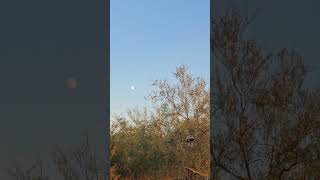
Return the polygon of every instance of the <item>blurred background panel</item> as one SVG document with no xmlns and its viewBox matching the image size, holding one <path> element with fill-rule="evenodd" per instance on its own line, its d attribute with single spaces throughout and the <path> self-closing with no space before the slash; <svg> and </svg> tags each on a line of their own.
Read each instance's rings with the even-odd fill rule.
<svg viewBox="0 0 320 180">
<path fill-rule="evenodd" d="M 80 143 L 84 134 L 88 133 L 94 147 L 103 153 L 104 131 L 108 130 L 105 123 L 108 119 L 107 111 L 108 107 L 107 97 L 109 89 L 107 85 L 107 49 L 106 13 L 106 1 L 102 0 L 93 1 L 79 0 L 65 0 L 46 1 L 34 0 L 28 1 L 20 0 L 0 1 L 0 20 L 1 24 L 0 33 L 0 133 L 0 179 L 8 179 L 6 169 L 10 167 L 14 161 L 22 161 L 27 167 L 35 160 L 51 161 L 53 147 L 58 144 L 72 147 Z M 71 79 L 74 84 L 69 84 Z"/>
</svg>

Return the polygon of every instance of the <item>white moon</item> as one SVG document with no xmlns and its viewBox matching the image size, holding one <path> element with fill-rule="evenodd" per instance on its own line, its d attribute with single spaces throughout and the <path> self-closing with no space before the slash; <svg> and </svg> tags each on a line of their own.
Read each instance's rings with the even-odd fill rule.
<svg viewBox="0 0 320 180">
<path fill-rule="evenodd" d="M 135 86 L 131 85 L 133 86 L 130 87 L 133 92 L 136 88 L 135 87 Z"/>
</svg>

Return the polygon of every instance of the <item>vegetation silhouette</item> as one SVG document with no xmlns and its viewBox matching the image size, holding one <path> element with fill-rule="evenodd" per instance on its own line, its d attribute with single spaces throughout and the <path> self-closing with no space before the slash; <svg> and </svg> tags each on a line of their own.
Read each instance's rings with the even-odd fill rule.
<svg viewBox="0 0 320 180">
<path fill-rule="evenodd" d="M 256 39 L 250 39 L 247 32 L 255 17 L 242 16 L 237 10 L 230 10 L 225 15 L 212 17 L 211 26 L 211 50 L 212 62 L 214 67 L 211 82 L 211 146 L 211 179 L 246 179 L 250 180 L 257 179 L 302 179 L 311 178 L 320 179 L 319 171 L 320 167 L 320 99 L 319 88 L 309 89 L 302 85 L 309 69 L 304 63 L 303 57 L 295 50 L 282 49 L 275 53 L 268 52 L 259 45 Z"/>
<path fill-rule="evenodd" d="M 90 145 L 88 136 L 85 137 L 82 144 L 77 147 L 73 147 L 71 151 L 67 151 L 59 147 L 58 147 L 53 151 L 52 156 L 52 161 L 55 166 L 55 172 L 59 176 L 55 176 L 56 179 L 58 177 L 64 180 L 102 180 L 104 176 L 103 166 L 103 162 L 98 159 L 95 151 L 91 145 Z M 50 180 L 54 178 L 49 176 L 47 173 L 49 171 L 45 167 L 43 161 L 37 161 L 29 168 L 21 168 L 18 164 L 13 168 L 8 171 L 9 175 L 15 180 Z"/>
</svg>

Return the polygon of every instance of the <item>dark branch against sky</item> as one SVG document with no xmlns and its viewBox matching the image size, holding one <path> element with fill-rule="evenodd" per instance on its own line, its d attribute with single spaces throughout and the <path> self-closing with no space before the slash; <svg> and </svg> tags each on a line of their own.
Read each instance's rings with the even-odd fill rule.
<svg viewBox="0 0 320 180">
<path fill-rule="evenodd" d="M 303 1 L 295 0 L 286 0 L 282 1 L 272 0 L 267 1 L 259 0 L 247 0 L 243 1 L 233 0 L 228 0 L 226 1 L 214 1 L 212 15 L 220 15 L 225 14 L 226 10 L 234 8 L 239 10 L 244 14 L 256 14 L 256 17 L 250 29 L 253 38 L 256 38 L 259 43 L 266 49 L 274 52 L 282 48 L 295 49 L 304 57 L 306 63 L 311 67 L 311 71 L 306 80 L 306 86 L 313 87 L 320 83 L 320 79 L 318 75 L 320 72 L 320 61 L 318 60 L 320 56 L 320 48 L 319 44 L 320 40 L 318 33 L 320 30 L 320 22 L 319 24 L 320 13 L 319 9 L 320 5 L 320 1 L 310 0 Z"/>
</svg>

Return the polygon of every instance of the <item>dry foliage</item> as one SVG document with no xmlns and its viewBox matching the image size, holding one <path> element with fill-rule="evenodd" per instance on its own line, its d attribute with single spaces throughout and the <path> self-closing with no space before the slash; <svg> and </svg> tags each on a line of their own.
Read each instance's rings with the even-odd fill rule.
<svg viewBox="0 0 320 180">
<path fill-rule="evenodd" d="M 319 168 L 320 148 L 319 144 L 320 130 L 320 120 L 319 116 L 320 108 L 319 88 L 313 90 L 305 88 L 303 84 L 308 68 L 304 65 L 302 57 L 294 50 L 283 49 L 276 53 L 269 53 L 259 46 L 255 40 L 245 38 L 246 31 L 253 19 L 242 16 L 235 11 L 230 11 L 225 16 L 212 18 L 211 47 L 211 52 L 213 56 L 214 74 L 212 81 L 212 92 L 213 96 L 211 110 L 212 116 L 211 127 L 212 133 L 211 146 L 212 164 L 211 179 L 218 179 L 289 179 L 297 179 L 311 177 L 319 179 Z"/>
<path fill-rule="evenodd" d="M 174 76 L 176 81 L 173 84 L 166 80 L 158 80 L 153 83 L 155 89 L 149 97 L 153 104 L 153 108 L 145 109 L 134 109 L 129 111 L 127 117 L 118 117 L 111 128 L 112 134 L 112 146 L 114 150 L 111 159 L 111 164 L 123 178 L 127 177 L 135 179 L 142 179 L 146 177 L 154 179 L 172 178 L 183 177 L 184 173 L 184 167 L 191 167 L 205 174 L 209 173 L 210 146 L 209 117 L 209 91 L 204 80 L 198 77 L 193 77 L 188 71 L 188 67 L 183 65 L 177 68 Z"/>
</svg>

